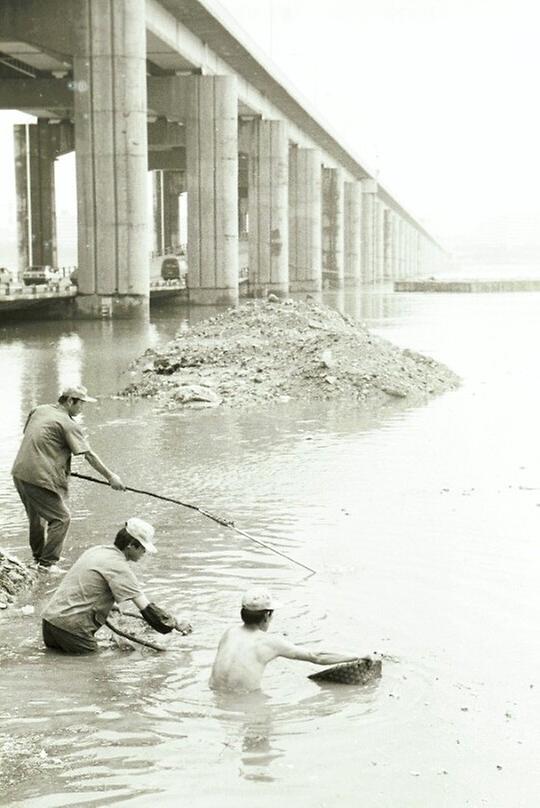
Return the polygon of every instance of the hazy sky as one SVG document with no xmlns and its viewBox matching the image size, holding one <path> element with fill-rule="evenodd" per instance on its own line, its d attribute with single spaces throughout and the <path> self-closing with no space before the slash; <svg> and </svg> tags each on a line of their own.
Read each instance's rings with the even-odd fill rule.
<svg viewBox="0 0 540 808">
<path fill-rule="evenodd" d="M 538 3 L 516 0 L 224 0 L 218 5 L 239 24 L 353 149 L 379 176 L 390 192 L 448 246 L 457 250 L 483 249 L 492 256 L 506 247 L 523 255 L 529 246 L 540 258 L 540 156 L 540 109 L 538 101 L 538 80 L 540 73 L 540 12 Z"/>
<path fill-rule="evenodd" d="M 485 254 L 486 259 L 540 257 L 540 116 L 537 85 L 540 72 L 540 12 L 535 2 L 511 0 L 224 0 L 220 3 L 205 0 L 240 25 L 254 44 L 274 62 L 280 71 L 371 171 L 378 171 L 380 182 L 448 248 L 461 253 Z M 13 199 L 9 190 L 0 197 L 1 228 L 14 222 Z M 5 155 L 11 138 L 4 114 L 0 120 L 0 145 Z M 73 190 L 68 188 L 68 208 L 72 206 Z M 11 183 L 10 174 L 4 171 L 4 179 Z"/>
</svg>

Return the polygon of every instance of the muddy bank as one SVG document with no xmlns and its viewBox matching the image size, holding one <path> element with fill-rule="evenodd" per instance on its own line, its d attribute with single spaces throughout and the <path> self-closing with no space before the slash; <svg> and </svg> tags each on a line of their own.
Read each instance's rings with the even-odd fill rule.
<svg viewBox="0 0 540 808">
<path fill-rule="evenodd" d="M 454 388 L 459 384 L 459 377 L 444 365 L 430 358 L 397 346 L 370 333 L 365 326 L 327 307 L 311 302 L 269 300 L 264 302 L 250 302 L 181 330 L 173 341 L 158 350 L 149 349 L 131 367 L 134 379 L 119 395 L 156 398 L 164 407 L 174 409 L 186 406 L 214 406 L 245 407 L 264 403 L 294 400 L 348 400 L 361 405 L 376 407 L 397 399 L 406 399 L 412 403 Z"/>
<path fill-rule="evenodd" d="M 36 571 L 29 568 L 12 556 L 10 556 L 0 549 L 0 609 L 6 609 L 9 605 L 15 601 L 16 597 L 29 589 L 35 583 L 37 575 Z"/>
</svg>

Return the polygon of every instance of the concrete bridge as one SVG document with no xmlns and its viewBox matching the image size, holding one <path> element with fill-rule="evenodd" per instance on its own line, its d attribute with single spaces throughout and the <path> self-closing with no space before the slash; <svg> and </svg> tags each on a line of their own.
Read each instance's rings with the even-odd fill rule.
<svg viewBox="0 0 540 808">
<path fill-rule="evenodd" d="M 54 160 L 71 150 L 76 152 L 78 236 L 78 309 L 81 316 L 133 316 L 146 310 L 149 297 L 147 171 L 154 172 L 154 247 L 165 252 L 178 244 L 178 196 L 186 192 L 189 301 L 202 304 L 237 303 L 239 291 L 239 244 L 248 237 L 250 295 L 321 290 L 324 281 L 335 287 L 435 273 L 442 251 L 426 231 L 387 192 L 269 65 L 244 44 L 241 35 L 197 0 L 0 0 L 0 109 L 18 109 L 36 116 L 37 123 L 14 127 L 20 264 L 57 264 L 54 192 Z"/>
</svg>

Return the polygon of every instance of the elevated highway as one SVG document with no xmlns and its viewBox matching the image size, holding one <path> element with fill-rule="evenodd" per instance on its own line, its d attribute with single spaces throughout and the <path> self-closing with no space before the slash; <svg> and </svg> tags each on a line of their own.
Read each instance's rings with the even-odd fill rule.
<svg viewBox="0 0 540 808">
<path fill-rule="evenodd" d="M 250 295 L 286 294 L 290 291 L 318 291 L 325 281 L 335 286 L 404 278 L 435 271 L 442 251 L 426 230 L 374 179 L 351 150 L 293 89 L 231 23 L 197 0 L 0 0 L 0 108 L 26 111 L 36 117 L 36 124 L 15 126 L 17 204 L 20 264 L 56 264 L 54 160 L 71 150 L 76 152 L 79 286 L 77 305 L 80 316 L 131 316 L 144 311 L 149 299 L 147 171 L 153 172 L 154 250 L 164 253 L 187 241 L 189 301 L 196 303 L 234 303 L 238 300 L 241 245 L 247 243 Z M 179 200 L 184 195 L 187 211 L 187 237 L 179 232 Z"/>
</svg>

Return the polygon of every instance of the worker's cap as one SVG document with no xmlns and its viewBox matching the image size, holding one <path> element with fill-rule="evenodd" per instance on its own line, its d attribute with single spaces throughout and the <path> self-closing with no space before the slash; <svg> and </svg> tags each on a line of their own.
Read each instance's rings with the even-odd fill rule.
<svg viewBox="0 0 540 808">
<path fill-rule="evenodd" d="M 126 521 L 125 528 L 129 535 L 140 543 L 148 553 L 156 553 L 157 549 L 152 541 L 154 537 L 155 531 L 152 525 L 137 517 L 132 517 Z"/>
<path fill-rule="evenodd" d="M 274 598 L 269 591 L 262 589 L 255 588 L 245 592 L 242 598 L 242 607 L 250 611 L 274 610 L 282 605 L 279 601 Z"/>
<path fill-rule="evenodd" d="M 78 386 L 69 386 L 62 389 L 60 395 L 67 398 L 68 397 L 86 402 L 94 403 L 98 400 L 88 395 L 87 388 L 81 385 Z"/>
</svg>

